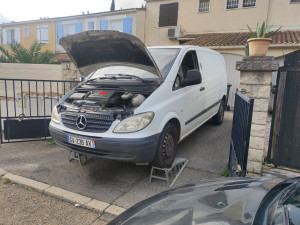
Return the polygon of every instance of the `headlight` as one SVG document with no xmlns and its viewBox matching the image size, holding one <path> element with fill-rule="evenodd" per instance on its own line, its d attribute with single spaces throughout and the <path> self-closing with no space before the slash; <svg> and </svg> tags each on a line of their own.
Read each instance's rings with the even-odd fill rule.
<svg viewBox="0 0 300 225">
<path fill-rule="evenodd" d="M 59 124 L 59 118 L 57 108 L 58 107 L 54 106 L 52 112 L 51 116 L 51 120 L 56 123 Z"/>
<path fill-rule="evenodd" d="M 138 114 L 125 119 L 118 124 L 115 128 L 113 132 L 116 133 L 127 133 L 136 132 L 141 130 L 148 126 L 152 120 L 154 116 L 154 113 L 152 112 L 148 112 L 146 113 Z"/>
</svg>

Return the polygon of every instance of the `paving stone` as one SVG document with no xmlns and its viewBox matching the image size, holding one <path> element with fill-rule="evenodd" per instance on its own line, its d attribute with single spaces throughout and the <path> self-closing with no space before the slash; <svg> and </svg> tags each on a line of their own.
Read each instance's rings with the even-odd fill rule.
<svg viewBox="0 0 300 225">
<path fill-rule="evenodd" d="M 7 172 L 4 170 L 0 168 L 0 177 L 6 174 Z"/>
<path fill-rule="evenodd" d="M 249 148 L 248 155 L 248 160 L 262 163 L 263 157 L 263 150 L 261 150 L 253 149 Z"/>
<path fill-rule="evenodd" d="M 45 190 L 44 192 L 49 195 L 52 196 L 64 199 L 65 200 L 72 203 L 78 203 L 82 205 L 84 205 L 88 203 L 88 202 L 92 200 L 92 199 L 82 195 L 76 193 L 70 192 L 66 190 L 57 187 L 53 187 L 53 186 Z"/>
<path fill-rule="evenodd" d="M 101 213 L 108 207 L 111 205 L 105 202 L 101 201 L 99 201 L 94 199 L 85 204 L 86 207 L 93 210 L 97 211 Z"/>
<path fill-rule="evenodd" d="M 256 137 L 250 136 L 250 145 L 249 143 L 250 148 L 256 149 L 259 150 L 263 150 L 264 148 L 264 139 L 265 141 L 264 137 Z"/>
<path fill-rule="evenodd" d="M 242 72 L 240 78 L 240 84 L 245 84 L 250 85 L 248 84 L 257 85 L 269 85 L 271 80 L 271 72 L 264 72 L 266 73 L 260 72 Z"/>
<path fill-rule="evenodd" d="M 256 99 L 255 98 L 254 103 L 253 111 L 264 112 L 267 114 L 268 108 L 269 99 Z"/>
<path fill-rule="evenodd" d="M 115 205 L 110 205 L 105 211 L 106 213 L 117 216 L 124 212 L 126 209 L 120 207 Z"/>
<path fill-rule="evenodd" d="M 263 125 L 252 124 L 251 127 L 251 136 L 258 137 L 265 137 L 265 133 L 266 133 L 265 131 L 266 127 L 267 126 Z"/>
<path fill-rule="evenodd" d="M 16 175 L 9 173 L 8 173 L 4 175 L 4 178 L 6 178 L 14 182 L 22 185 L 27 186 L 36 190 L 40 192 L 42 192 L 46 189 L 50 187 L 50 185 L 40 182 L 30 179 Z"/>
</svg>

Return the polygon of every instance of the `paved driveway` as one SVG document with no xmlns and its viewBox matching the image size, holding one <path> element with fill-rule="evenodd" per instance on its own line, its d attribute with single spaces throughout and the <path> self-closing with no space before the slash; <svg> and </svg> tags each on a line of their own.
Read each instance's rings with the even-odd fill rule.
<svg viewBox="0 0 300 225">
<path fill-rule="evenodd" d="M 102 159 L 94 159 L 82 168 L 77 161 L 68 162 L 69 152 L 56 145 L 51 145 L 46 142 L 31 142 L 25 143 L 4 144 L 0 147 L 0 167 L 9 172 L 36 180 L 109 203 L 127 208 L 140 201 L 155 194 L 168 189 L 165 181 L 155 180 L 151 183 L 148 182 L 150 171 L 150 166 L 137 166 L 133 164 Z M 232 119 L 232 113 L 228 111 L 225 115 L 225 122 L 220 126 L 216 126 L 210 123 L 206 123 L 192 134 L 179 145 L 178 156 L 184 157 L 189 159 L 189 163 L 179 178 L 174 187 L 209 178 L 218 177 L 220 171 L 224 168 L 228 161 Z"/>
</svg>

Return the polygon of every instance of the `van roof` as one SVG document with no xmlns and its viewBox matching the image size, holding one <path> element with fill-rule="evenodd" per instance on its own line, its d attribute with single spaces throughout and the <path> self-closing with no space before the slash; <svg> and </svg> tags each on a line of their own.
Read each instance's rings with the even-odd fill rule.
<svg viewBox="0 0 300 225">
<path fill-rule="evenodd" d="M 151 46 L 147 47 L 150 49 L 155 48 L 161 48 L 159 49 L 164 48 L 169 49 L 173 48 L 182 49 L 187 49 L 192 47 L 195 48 L 195 47 L 200 50 L 203 51 L 209 52 L 212 53 L 219 55 L 221 54 L 215 51 L 205 47 L 201 47 L 194 45 L 169 45 L 167 46 Z"/>
</svg>

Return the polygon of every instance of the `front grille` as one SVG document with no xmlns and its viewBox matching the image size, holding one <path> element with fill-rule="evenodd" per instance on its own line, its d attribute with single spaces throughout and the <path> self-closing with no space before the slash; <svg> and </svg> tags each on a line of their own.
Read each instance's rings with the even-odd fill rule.
<svg viewBox="0 0 300 225">
<path fill-rule="evenodd" d="M 108 115 L 90 114 L 67 113 L 66 113 L 62 113 L 62 121 L 65 126 L 71 129 L 78 130 L 86 132 L 102 133 L 107 131 L 110 127 L 112 123 L 114 120 L 113 116 Z M 83 115 L 86 117 L 87 123 L 85 129 L 79 129 L 77 126 L 77 119 L 79 115 Z"/>
</svg>

